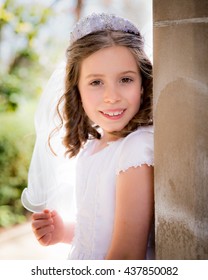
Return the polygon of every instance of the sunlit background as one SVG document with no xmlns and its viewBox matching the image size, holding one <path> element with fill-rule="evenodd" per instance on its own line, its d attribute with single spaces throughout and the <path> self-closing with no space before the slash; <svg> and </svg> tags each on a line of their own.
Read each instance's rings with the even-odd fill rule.
<svg viewBox="0 0 208 280">
<path fill-rule="evenodd" d="M 152 60 L 152 0 L 84 0 L 80 1 L 70 0 L 32 0 L 0 0 L 0 259 L 66 259 L 70 247 L 62 244 L 49 247 L 41 247 L 34 238 L 29 224 L 30 213 L 23 208 L 20 200 L 21 192 L 27 185 L 27 175 L 35 138 L 33 122 L 34 114 L 37 103 L 48 78 L 59 62 L 64 59 L 66 48 L 68 44 L 70 31 L 74 23 L 81 17 L 94 12 L 110 12 L 128 18 L 137 25 L 145 39 L 145 48 L 148 55 Z"/>
</svg>

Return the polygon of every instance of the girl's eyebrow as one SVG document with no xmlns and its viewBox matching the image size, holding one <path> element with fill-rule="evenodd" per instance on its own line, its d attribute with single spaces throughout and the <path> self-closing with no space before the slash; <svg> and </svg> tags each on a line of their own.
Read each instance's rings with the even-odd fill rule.
<svg viewBox="0 0 208 280">
<path fill-rule="evenodd" d="M 101 74 L 90 74 L 86 76 L 87 79 L 90 78 L 102 77 L 105 75 Z"/>
<path fill-rule="evenodd" d="M 137 75 L 139 73 L 137 71 L 129 70 L 119 73 L 118 74 L 120 75 L 133 74 Z M 104 77 L 106 75 L 95 73 L 97 74 L 90 74 L 86 76 L 87 80 L 89 78 Z"/>
<path fill-rule="evenodd" d="M 129 70 L 119 73 L 123 75 L 128 74 L 138 74 L 138 72 L 136 71 L 130 70 Z"/>
</svg>

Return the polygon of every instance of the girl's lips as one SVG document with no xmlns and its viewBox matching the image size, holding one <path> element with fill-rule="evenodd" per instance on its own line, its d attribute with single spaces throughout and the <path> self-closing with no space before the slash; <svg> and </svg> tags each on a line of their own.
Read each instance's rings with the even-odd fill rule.
<svg viewBox="0 0 208 280">
<path fill-rule="evenodd" d="M 118 109 L 116 110 L 100 111 L 101 114 L 105 117 L 112 120 L 117 120 L 123 117 L 124 113 L 126 109 Z"/>
</svg>

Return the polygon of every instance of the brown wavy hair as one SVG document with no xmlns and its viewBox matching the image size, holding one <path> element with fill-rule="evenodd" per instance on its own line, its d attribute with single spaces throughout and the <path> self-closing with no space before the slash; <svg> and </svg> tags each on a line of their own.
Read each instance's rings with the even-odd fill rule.
<svg viewBox="0 0 208 280">
<path fill-rule="evenodd" d="M 98 128 L 91 121 L 86 114 L 83 108 L 79 91 L 78 86 L 80 67 L 83 60 L 95 52 L 101 49 L 114 46 L 123 46 L 128 48 L 134 56 L 141 74 L 143 90 L 142 101 L 137 113 L 121 131 L 111 133 L 119 137 L 124 137 L 135 130 L 140 126 L 147 126 L 153 124 L 152 109 L 152 101 L 153 97 L 152 88 L 152 65 L 145 53 L 143 39 L 140 34 L 136 35 L 119 31 L 98 31 L 100 32 L 93 33 L 81 38 L 68 47 L 66 53 L 67 61 L 66 65 L 65 88 L 64 94 L 58 102 L 57 111 L 60 117 L 61 123 L 60 127 L 64 126 L 65 130 L 65 135 L 63 139 L 63 143 L 66 148 L 66 153 L 71 157 L 76 156 L 84 144 L 88 139 L 101 138 Z"/>
</svg>

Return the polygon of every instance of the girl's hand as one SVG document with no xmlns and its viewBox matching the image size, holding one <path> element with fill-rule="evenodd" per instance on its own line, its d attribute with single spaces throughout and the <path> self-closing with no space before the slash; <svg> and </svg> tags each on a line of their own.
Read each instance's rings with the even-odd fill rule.
<svg viewBox="0 0 208 280">
<path fill-rule="evenodd" d="M 42 212 L 38 213 L 34 213 L 32 216 L 32 228 L 37 240 L 41 245 L 46 246 L 55 244 L 63 241 L 65 233 L 65 227 L 63 222 L 61 218 L 57 212 L 55 211 L 50 211 L 46 209 Z"/>
</svg>

